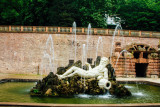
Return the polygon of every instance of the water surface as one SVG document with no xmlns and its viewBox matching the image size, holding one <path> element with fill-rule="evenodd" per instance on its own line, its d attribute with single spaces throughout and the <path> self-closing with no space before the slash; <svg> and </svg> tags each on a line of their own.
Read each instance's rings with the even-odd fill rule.
<svg viewBox="0 0 160 107">
<path fill-rule="evenodd" d="M 37 84 L 34 82 L 7 82 L 9 83 L 4 83 L 0 84 L 0 102 L 24 102 L 33 103 L 46 103 L 65 104 L 111 104 L 134 103 L 160 103 L 160 87 L 143 84 L 139 84 L 138 87 L 134 84 L 128 84 L 126 87 L 131 91 L 133 95 L 131 97 L 121 98 L 116 98 L 113 96 L 108 94 L 104 95 L 100 95 L 96 96 L 83 94 L 78 95 L 72 98 L 68 98 L 52 97 L 31 97 L 29 94 L 30 89 Z"/>
</svg>

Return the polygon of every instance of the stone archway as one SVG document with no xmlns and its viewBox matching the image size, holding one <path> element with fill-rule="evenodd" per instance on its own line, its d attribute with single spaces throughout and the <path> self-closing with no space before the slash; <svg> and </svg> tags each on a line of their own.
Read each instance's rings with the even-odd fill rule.
<svg viewBox="0 0 160 107">
<path fill-rule="evenodd" d="M 122 49 L 121 47 L 121 43 L 117 42 L 115 45 L 115 51 L 113 59 L 114 59 L 113 63 L 117 65 L 115 67 L 116 71 L 116 75 L 120 77 L 128 76 L 129 77 L 152 77 L 157 78 L 160 73 L 159 67 L 160 63 L 160 59 L 158 59 L 158 51 L 154 48 L 146 44 L 139 43 L 135 43 L 128 45 L 124 48 Z M 126 50 L 129 52 L 125 53 L 126 51 L 123 52 L 122 50 Z M 118 62 L 117 63 L 117 58 L 119 58 Z"/>
<path fill-rule="evenodd" d="M 150 46 L 145 44 L 136 43 L 126 46 L 126 50 L 132 53 L 135 60 L 134 65 L 135 65 L 135 69 L 136 77 L 147 77 L 145 76 L 150 75 L 150 72 L 148 72 L 149 58 L 153 57 L 152 54 L 157 52 L 156 49 L 155 49 Z"/>
<path fill-rule="evenodd" d="M 151 46 L 144 44 L 137 43 L 133 43 L 133 44 L 126 46 L 126 50 L 132 53 L 133 53 L 134 57 L 134 58 L 138 59 L 139 58 L 143 58 L 147 59 L 149 54 L 157 52 L 156 51 L 156 49 L 151 47 Z"/>
</svg>

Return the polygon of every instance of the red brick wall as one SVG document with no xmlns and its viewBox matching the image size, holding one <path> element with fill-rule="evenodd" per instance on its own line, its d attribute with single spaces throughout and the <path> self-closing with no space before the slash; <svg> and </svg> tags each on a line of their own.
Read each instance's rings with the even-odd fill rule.
<svg viewBox="0 0 160 107">
<path fill-rule="evenodd" d="M 48 37 L 49 37 L 49 34 L 35 33 L 0 33 L 0 73 L 14 73 L 37 74 L 38 68 L 41 64 L 41 63 L 45 49 L 46 42 Z M 74 39 L 74 35 L 68 34 L 51 34 L 53 38 L 55 54 L 54 66 L 55 68 L 59 66 L 65 66 L 68 64 L 68 60 L 70 59 L 74 59 L 74 47 L 70 44 L 72 44 L 72 36 Z M 117 42 L 121 42 L 122 46 L 122 48 L 125 48 L 127 44 L 128 45 L 134 43 L 141 43 L 149 45 L 158 50 L 159 39 L 157 38 L 149 38 L 129 37 L 124 37 L 116 36 L 115 39 L 115 43 Z M 89 52 L 87 56 L 93 58 L 95 61 L 96 53 L 97 42 L 100 35 L 94 35 L 89 37 Z M 112 41 L 112 36 L 102 36 L 103 42 L 103 56 L 109 57 L 110 55 L 110 49 Z M 87 35 L 77 35 L 77 60 L 82 59 L 82 44 L 86 44 Z M 99 48 L 98 55 L 102 55 L 101 51 L 100 50 Z M 134 72 L 133 68 L 132 71 Z"/>
</svg>

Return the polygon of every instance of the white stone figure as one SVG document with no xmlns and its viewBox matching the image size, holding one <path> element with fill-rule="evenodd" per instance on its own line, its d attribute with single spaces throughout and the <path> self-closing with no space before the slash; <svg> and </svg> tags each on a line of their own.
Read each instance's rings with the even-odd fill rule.
<svg viewBox="0 0 160 107">
<path fill-rule="evenodd" d="M 106 79 L 100 79 L 98 83 L 99 87 L 103 89 L 104 88 L 108 90 L 111 88 L 111 82 Z"/>
<path fill-rule="evenodd" d="M 112 82 L 108 81 L 108 69 L 106 67 L 107 64 L 109 64 L 109 59 L 105 57 L 102 57 L 99 65 L 92 69 L 89 63 L 86 63 L 86 64 L 89 68 L 90 69 L 86 71 L 86 70 L 79 68 L 74 66 L 72 67 L 68 70 L 62 75 L 57 75 L 59 79 L 63 79 L 64 78 L 76 76 L 76 75 L 84 78 L 96 78 L 100 81 L 99 82 L 98 84 L 100 88 L 110 89 L 111 85 L 111 83 Z"/>
</svg>

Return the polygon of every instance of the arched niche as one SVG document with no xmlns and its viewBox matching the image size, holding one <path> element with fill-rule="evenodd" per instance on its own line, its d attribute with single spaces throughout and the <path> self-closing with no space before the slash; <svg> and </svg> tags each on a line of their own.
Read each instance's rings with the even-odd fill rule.
<svg viewBox="0 0 160 107">
<path fill-rule="evenodd" d="M 153 56 L 150 56 L 154 53 L 158 52 L 157 51 L 156 49 L 146 44 L 136 43 L 134 43 L 130 45 L 127 45 L 125 49 L 130 52 L 135 56 L 133 57 L 137 59 L 140 58 L 146 58 L 146 59 Z"/>
</svg>

